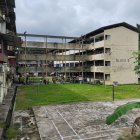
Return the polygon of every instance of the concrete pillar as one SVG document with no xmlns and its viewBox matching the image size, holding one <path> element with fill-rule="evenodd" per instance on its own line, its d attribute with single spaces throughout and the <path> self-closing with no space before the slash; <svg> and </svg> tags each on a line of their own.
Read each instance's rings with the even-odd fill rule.
<svg viewBox="0 0 140 140">
<path fill-rule="evenodd" d="M 1 72 L 0 79 L 0 103 L 2 103 L 4 96 L 4 83 L 3 85 L 4 79 L 4 74 L 5 73 Z"/>
<path fill-rule="evenodd" d="M 2 103 L 3 97 L 2 84 L 0 84 L 0 105 Z"/>
</svg>

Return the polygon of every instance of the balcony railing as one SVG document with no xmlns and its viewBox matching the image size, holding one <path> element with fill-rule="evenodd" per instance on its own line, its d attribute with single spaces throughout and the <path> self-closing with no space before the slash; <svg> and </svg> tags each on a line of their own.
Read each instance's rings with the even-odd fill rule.
<svg viewBox="0 0 140 140">
<path fill-rule="evenodd" d="M 111 59 L 111 55 L 110 54 L 106 54 L 102 53 L 103 54 L 96 54 L 88 56 L 89 61 L 90 60 L 94 60 L 92 61 L 97 60 L 105 60 L 110 61 Z"/>
<path fill-rule="evenodd" d="M 97 72 L 110 73 L 111 69 L 111 67 L 109 66 L 92 66 L 90 69 L 91 72 Z"/>
</svg>

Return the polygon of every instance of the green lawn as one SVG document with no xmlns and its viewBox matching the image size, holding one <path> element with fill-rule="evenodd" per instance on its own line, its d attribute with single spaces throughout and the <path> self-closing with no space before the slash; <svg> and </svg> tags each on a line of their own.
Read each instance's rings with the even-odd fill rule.
<svg viewBox="0 0 140 140">
<path fill-rule="evenodd" d="M 16 105 L 16 109 L 25 109 L 29 108 L 33 106 L 59 104 L 69 103 L 76 102 L 98 101 L 107 101 L 112 100 L 112 86 L 100 86 L 85 84 L 49 84 L 51 85 L 27 86 L 19 87 L 17 91 Z M 126 85 L 122 86 L 119 86 L 115 87 L 115 100 L 125 99 L 140 98 L 140 86 L 138 85 Z"/>
</svg>

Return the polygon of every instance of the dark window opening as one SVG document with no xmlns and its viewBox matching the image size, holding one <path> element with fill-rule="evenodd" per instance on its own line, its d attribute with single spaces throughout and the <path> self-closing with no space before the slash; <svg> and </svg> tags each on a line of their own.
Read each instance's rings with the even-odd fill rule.
<svg viewBox="0 0 140 140">
<path fill-rule="evenodd" d="M 104 61 L 102 60 L 99 60 L 95 61 L 95 66 L 104 66 Z"/>
<path fill-rule="evenodd" d="M 111 35 L 105 35 L 105 40 L 111 40 Z"/>
<path fill-rule="evenodd" d="M 95 38 L 95 42 L 98 42 L 104 40 L 104 36 L 100 36 Z"/>
<path fill-rule="evenodd" d="M 105 74 L 105 80 L 110 80 L 110 74 Z"/>
<path fill-rule="evenodd" d="M 111 66 L 111 62 L 109 61 L 105 61 L 105 66 Z"/>
<path fill-rule="evenodd" d="M 109 53 L 110 54 L 111 53 L 111 49 L 109 48 L 105 48 L 105 53 Z"/>
<path fill-rule="evenodd" d="M 104 73 L 95 73 L 95 79 L 98 79 L 103 80 L 104 78 Z"/>
<path fill-rule="evenodd" d="M 93 54 L 100 54 L 104 53 L 104 48 L 102 47 L 103 48 L 98 48 L 95 50 L 94 50 Z"/>
</svg>

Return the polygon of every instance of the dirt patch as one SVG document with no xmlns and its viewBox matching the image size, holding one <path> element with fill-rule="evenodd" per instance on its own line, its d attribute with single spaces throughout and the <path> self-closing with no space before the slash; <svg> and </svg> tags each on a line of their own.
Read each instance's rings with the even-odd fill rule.
<svg viewBox="0 0 140 140">
<path fill-rule="evenodd" d="M 32 140 L 40 140 L 40 136 L 39 135 L 38 130 L 35 119 L 34 115 L 32 110 L 27 110 L 25 111 L 15 111 L 14 114 L 14 119 L 13 124 L 14 122 L 14 127 L 17 128 L 17 129 L 19 133 L 18 138 L 17 136 L 17 140 L 27 140 L 25 139 Z"/>
</svg>

